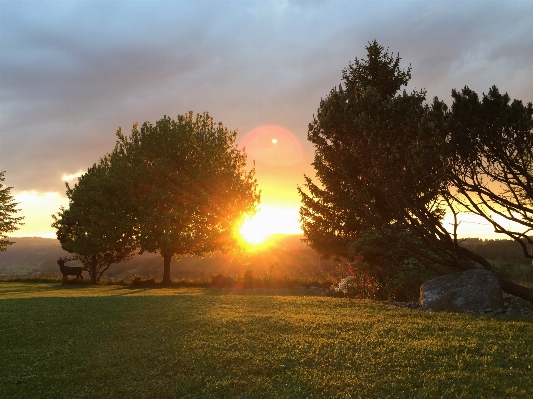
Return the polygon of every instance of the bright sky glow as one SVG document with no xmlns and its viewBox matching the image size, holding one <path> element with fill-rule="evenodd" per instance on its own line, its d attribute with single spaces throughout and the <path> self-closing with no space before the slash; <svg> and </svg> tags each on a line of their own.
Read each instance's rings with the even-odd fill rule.
<svg viewBox="0 0 533 399">
<path fill-rule="evenodd" d="M 459 224 L 457 229 L 458 237 L 461 238 L 470 238 L 493 239 L 511 239 L 504 234 L 499 234 L 495 233 L 492 224 L 480 216 L 467 213 L 460 213 L 458 216 L 458 220 Z M 523 231 L 527 229 L 525 227 L 515 222 L 511 222 L 498 215 L 493 215 L 494 220 L 500 224 L 504 228 L 514 231 Z M 450 233 L 453 232 L 453 216 L 451 213 L 447 213 L 444 220 L 444 226 Z"/>
<path fill-rule="evenodd" d="M 86 172 L 80 170 L 80 171 L 77 172 L 73 174 L 63 174 L 61 179 L 68 182 L 81 176 Z"/>
<path fill-rule="evenodd" d="M 532 0 L 482 2 L 478 1 L 449 2 L 384 0 L 379 2 L 343 1 L 237 1 L 213 2 L 187 0 L 176 2 L 121 1 L 1 1 L 0 18 L 1 55 L 0 60 L 0 110 L 0 158 L 7 184 L 18 197 L 26 225 L 14 235 L 54 236 L 50 215 L 67 203 L 64 182 L 72 182 L 114 147 L 116 127 L 121 126 L 126 134 L 134 123 L 155 122 L 165 114 L 173 117 L 187 112 L 207 112 L 231 131 L 238 129 L 239 146 L 247 148 L 248 160 L 254 161 L 262 208 L 292 209 L 295 221 L 300 199 L 295 187 L 303 184 L 303 174 L 313 177 L 313 146 L 307 141 L 307 129 L 323 98 L 340 82 L 342 71 L 355 57 L 366 58 L 365 46 L 372 38 L 402 58 L 401 68 L 412 66 L 412 79 L 406 91 L 426 89 L 428 102 L 435 96 L 451 105 L 451 90 L 468 86 L 480 94 L 493 86 L 526 103 L 533 100 L 531 57 L 533 53 Z M 459 229 L 466 235 L 494 234 L 491 227 L 464 220 Z M 132 21 L 142 21 L 144 29 L 128 29 Z M 275 227 L 257 228 L 262 233 Z M 286 229 L 285 222 L 279 222 L 280 230 Z"/>
<path fill-rule="evenodd" d="M 243 239 L 250 244 L 257 244 L 262 243 L 265 239 L 274 234 L 303 234 L 299 222 L 299 208 L 290 208 L 271 206 L 261 206 L 258 212 L 251 218 L 244 223 L 240 230 Z"/>
<path fill-rule="evenodd" d="M 17 208 L 21 210 L 15 216 L 24 216 L 23 225 L 20 229 L 10 234 L 11 237 L 31 237 L 36 236 L 48 238 L 56 238 L 55 231 L 51 226 L 53 220 L 51 215 L 58 212 L 60 206 L 68 207 L 68 199 L 56 192 L 39 193 L 34 191 L 30 192 L 25 192 L 13 193 L 14 200 L 19 204 Z"/>
</svg>

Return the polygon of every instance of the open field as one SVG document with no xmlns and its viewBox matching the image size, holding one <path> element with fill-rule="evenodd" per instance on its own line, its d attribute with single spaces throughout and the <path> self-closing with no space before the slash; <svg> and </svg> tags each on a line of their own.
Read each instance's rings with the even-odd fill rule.
<svg viewBox="0 0 533 399">
<path fill-rule="evenodd" d="M 533 391 L 533 318 L 501 316 L 493 318 L 456 314 L 418 312 L 386 306 L 372 301 L 350 301 L 319 296 L 297 296 L 284 291 L 219 290 L 195 288 L 148 289 L 119 286 L 64 285 L 53 283 L 0 282 L 0 398 L 232 398 L 530 398 Z"/>
</svg>

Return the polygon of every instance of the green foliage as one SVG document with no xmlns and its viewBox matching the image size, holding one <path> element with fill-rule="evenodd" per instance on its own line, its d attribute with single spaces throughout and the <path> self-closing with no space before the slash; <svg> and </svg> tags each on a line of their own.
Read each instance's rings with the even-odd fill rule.
<svg viewBox="0 0 533 399">
<path fill-rule="evenodd" d="M 508 279 L 511 277 L 511 271 L 512 265 L 508 263 L 493 263 L 493 270 L 499 278 Z"/>
<path fill-rule="evenodd" d="M 366 47 L 368 60 L 355 60 L 342 74 L 343 82 L 323 99 L 308 131 L 308 139 L 315 147 L 316 182 L 306 176 L 304 188 L 298 187 L 302 202 L 300 218 L 307 242 L 317 251 L 325 256 L 351 259 L 353 243 L 365 252 L 365 261 L 392 270 L 387 273 L 390 281 L 395 280 L 404 260 L 415 257 L 422 266 L 436 274 L 446 273 L 449 269 L 464 270 L 481 267 L 491 270 L 492 266 L 486 259 L 460 245 L 457 233 L 457 219 L 450 232 L 442 219 L 447 211 L 455 216 L 466 209 L 487 219 L 497 231 L 506 234 L 521 244 L 525 256 L 533 258 L 527 248 L 533 241 L 527 234 L 533 229 L 531 201 L 533 197 L 533 107 L 517 101 L 510 103 L 508 95 L 501 95 L 494 86 L 480 102 L 476 94 L 467 88 L 460 93 L 453 91 L 454 103 L 450 111 L 438 98 L 427 104 L 425 91 L 399 92 L 411 78 L 410 69 L 403 71 L 399 68 L 400 56 L 394 57 L 374 40 Z M 368 234 L 379 237 L 404 253 L 395 261 L 380 263 L 382 259 L 393 260 L 389 255 L 383 257 L 378 246 L 357 243 Z M 533 302 L 533 290 L 502 279 L 503 290 Z M 496 222 L 491 213 L 519 223 L 523 227 L 515 232 Z"/>
<path fill-rule="evenodd" d="M 454 102 L 447 122 L 448 134 L 448 148 L 451 165 L 450 180 L 457 191 L 448 193 L 453 201 L 473 213 L 481 216 L 492 225 L 495 231 L 506 235 L 521 245 L 524 256 L 533 259 L 529 246 L 533 244 L 533 238 L 527 234 L 533 229 L 533 103 L 524 104 L 519 100 L 511 100 L 507 93 L 501 94 L 496 86 L 492 86 L 487 93 L 480 96 L 466 86 L 460 91 L 452 90 Z"/>
<path fill-rule="evenodd" d="M 135 124 L 129 137 L 124 136 L 119 127 L 115 149 L 86 172 L 72 190 L 67 183 L 68 209 L 62 208 L 58 214 L 53 216 L 58 238 L 65 250 L 74 254 L 82 261 L 95 283 L 112 263 L 128 260 L 137 248 L 142 252 L 158 252 L 164 260 L 163 282 L 170 283 L 170 264 L 172 256 L 201 255 L 216 251 L 228 251 L 235 243 L 235 234 L 245 214 L 252 214 L 259 200 L 253 169 L 246 172 L 246 154 L 236 147 L 236 132 L 229 132 L 221 123 L 216 124 L 207 113 L 194 117 L 191 111 L 188 115 L 179 115 L 175 121 L 165 116 L 154 125 L 146 121 L 140 128 Z"/>
<path fill-rule="evenodd" d="M 55 284 L 0 283 L 0 322 L 2 337 L 0 344 L 0 398 L 26 397 L 112 398 L 218 398 L 222 397 L 267 398 L 530 398 L 533 384 L 533 337 L 530 318 L 515 316 L 487 317 L 448 313 L 429 313 L 389 307 L 368 300 L 348 301 L 316 296 L 273 295 L 263 292 L 243 290 L 236 294 L 213 290 L 185 288 L 163 290 L 100 285 L 89 289 Z"/>
<path fill-rule="evenodd" d="M 486 240 L 475 238 L 467 238 L 463 244 L 471 250 L 487 259 L 496 260 L 512 263 L 518 263 L 530 266 L 532 261 L 524 256 L 521 246 L 516 241 L 500 239 L 496 240 L 490 239 L 491 240 Z"/>
<path fill-rule="evenodd" d="M 80 260 L 91 277 L 94 285 L 111 264 L 130 259 L 136 247 L 136 243 L 134 239 L 132 217 L 132 206 L 126 199 L 126 191 L 123 179 L 112 169 L 108 157 L 102 159 L 79 178 L 78 183 L 72 188 L 66 183 L 69 202 L 68 208 L 61 208 L 57 215 L 52 215 L 54 220 L 52 227 L 57 228 L 56 235 L 64 250 L 76 254 L 76 258 Z"/>
<path fill-rule="evenodd" d="M 14 198 L 11 193 L 12 187 L 5 187 L 1 182 L 5 181 L 5 176 L 4 178 L 5 170 L 0 173 L 0 252 L 6 251 L 8 246 L 13 244 L 13 242 L 5 239 L 7 238 L 6 233 L 10 233 L 18 230 L 21 225 L 23 225 L 22 221 L 25 217 L 16 217 L 13 215 L 20 211 L 17 207 L 18 203 L 14 202 Z"/>
<path fill-rule="evenodd" d="M 439 191 L 444 169 L 442 158 L 444 139 L 434 127 L 442 116 L 443 104 L 436 101 L 431 107 L 424 104 L 426 92 L 399 93 L 400 88 L 408 83 L 410 71 L 399 70 L 399 57 L 393 58 L 375 40 L 367 46 L 368 60 L 355 60 L 353 65 L 343 71 L 343 85 L 333 89 L 327 97 L 321 101 L 317 113 L 309 127 L 308 138 L 315 146 L 315 157 L 314 164 L 318 185 L 306 176 L 305 190 L 298 188 L 303 202 L 300 211 L 302 226 L 306 238 L 312 247 L 324 255 L 347 256 L 348 244 L 356 240 L 364 230 L 397 228 L 401 234 L 405 227 L 397 224 L 399 209 L 405 209 L 406 202 L 426 211 L 426 217 L 437 218 L 442 217 L 442 208 L 433 206 Z"/>
<path fill-rule="evenodd" d="M 417 300 L 419 296 L 419 289 L 421 284 L 434 277 L 434 274 L 412 257 L 409 252 L 396 241 L 394 236 L 387 235 L 373 229 L 362 232 L 359 238 L 350 244 L 349 248 L 353 253 L 357 253 L 369 266 L 372 276 L 379 281 L 379 293 L 378 298 L 386 300 L 396 300 L 400 301 Z"/>
<path fill-rule="evenodd" d="M 127 195 L 134 205 L 135 239 L 142 252 L 158 252 L 164 259 L 163 282 L 170 282 L 170 261 L 173 256 L 196 255 L 200 256 L 215 251 L 227 251 L 235 245 L 236 231 L 245 214 L 253 214 L 259 199 L 254 169 L 245 172 L 246 154 L 236 147 L 236 131 L 230 131 L 220 123 L 216 124 L 207 113 L 195 116 L 191 113 L 178 116 L 176 120 L 165 116 L 154 125 L 146 122 L 139 128 L 135 124 L 129 137 L 124 136 L 119 128 L 117 144 L 110 158 L 113 165 L 120 170 L 120 174 L 129 184 Z"/>
<path fill-rule="evenodd" d="M 384 285 L 382 289 L 382 298 L 391 300 L 404 301 L 418 301 L 420 297 L 420 286 L 426 281 L 434 277 L 432 273 L 426 269 L 414 258 L 403 260 L 402 266 Z"/>
</svg>

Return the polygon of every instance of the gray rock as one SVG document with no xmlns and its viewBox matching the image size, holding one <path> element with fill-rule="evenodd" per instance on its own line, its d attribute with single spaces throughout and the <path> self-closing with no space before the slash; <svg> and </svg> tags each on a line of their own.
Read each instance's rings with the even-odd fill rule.
<svg viewBox="0 0 533 399">
<path fill-rule="evenodd" d="M 467 271 L 438 277 L 424 283 L 420 289 L 420 298 L 423 309 L 430 310 L 459 312 L 466 313 L 482 313 L 486 309 L 503 309 L 503 295 L 499 281 L 495 274 L 489 271 L 478 269 L 473 269 Z"/>
<path fill-rule="evenodd" d="M 505 310 L 505 315 L 513 316 L 518 315 L 522 315 L 521 309 L 509 308 Z"/>
</svg>

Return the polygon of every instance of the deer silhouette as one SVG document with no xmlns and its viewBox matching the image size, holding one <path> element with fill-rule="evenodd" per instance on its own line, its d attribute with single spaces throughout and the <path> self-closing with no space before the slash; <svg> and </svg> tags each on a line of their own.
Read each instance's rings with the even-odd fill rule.
<svg viewBox="0 0 533 399">
<path fill-rule="evenodd" d="M 60 270 L 63 275 L 63 282 L 67 282 L 67 276 L 72 275 L 76 276 L 77 281 L 80 277 L 83 282 L 82 270 L 82 267 L 73 267 L 65 266 L 65 263 L 71 260 L 76 259 L 74 258 L 66 258 L 68 257 L 62 258 L 60 257 L 58 261 L 57 262 L 59 266 Z"/>
</svg>

